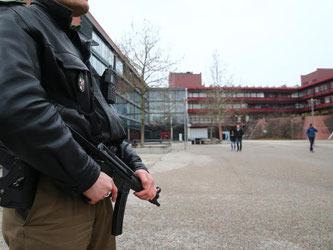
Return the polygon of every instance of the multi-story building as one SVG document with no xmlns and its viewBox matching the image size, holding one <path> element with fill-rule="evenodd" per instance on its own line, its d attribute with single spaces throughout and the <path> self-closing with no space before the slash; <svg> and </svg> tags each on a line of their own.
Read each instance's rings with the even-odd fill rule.
<svg viewBox="0 0 333 250">
<path fill-rule="evenodd" d="M 309 115 L 313 112 L 315 115 L 322 114 L 333 114 L 333 69 L 317 69 L 317 71 L 301 77 L 302 86 L 296 87 L 289 87 L 285 86 L 279 87 L 220 87 L 219 98 L 226 100 L 219 106 L 226 111 L 222 116 L 221 121 L 223 127 L 228 129 L 230 126 L 234 126 L 238 123 L 246 126 L 249 121 L 264 117 L 275 116 L 298 115 Z M 211 103 L 216 102 L 216 95 L 213 94 L 215 87 L 209 87 L 199 86 L 196 81 L 193 87 L 187 83 L 187 95 L 189 123 L 191 128 L 207 128 L 213 137 L 218 137 L 218 120 L 215 110 L 211 110 Z M 179 80 L 193 78 L 191 73 L 178 73 Z M 183 85 L 179 84 L 172 84 L 177 87 Z"/>
</svg>

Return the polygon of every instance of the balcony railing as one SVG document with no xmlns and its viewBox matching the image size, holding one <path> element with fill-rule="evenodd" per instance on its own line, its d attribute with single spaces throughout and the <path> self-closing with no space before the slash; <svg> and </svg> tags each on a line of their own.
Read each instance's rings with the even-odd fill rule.
<svg viewBox="0 0 333 250">
<path fill-rule="evenodd" d="M 280 113 L 289 112 L 298 112 L 298 109 L 294 108 L 245 108 L 247 109 L 241 108 L 243 109 L 230 109 L 226 110 L 226 112 L 235 113 Z M 188 113 L 191 114 L 206 114 L 210 111 L 207 109 L 188 109 Z"/>
<path fill-rule="evenodd" d="M 295 102 L 299 99 L 298 98 L 290 97 L 229 97 L 225 99 L 232 102 L 234 101 L 238 101 L 255 102 Z M 190 102 L 202 102 L 212 100 L 214 100 L 214 97 L 189 97 L 188 100 Z"/>
<path fill-rule="evenodd" d="M 301 101 L 309 99 L 314 98 L 314 99 L 319 97 L 331 94 L 333 94 L 333 89 L 328 89 L 326 90 L 317 92 L 313 94 L 307 95 L 305 95 L 301 97 L 300 96 L 298 100 Z"/>
<path fill-rule="evenodd" d="M 307 107 L 297 108 L 283 108 L 285 107 L 279 108 L 269 108 L 265 107 L 259 108 L 249 108 L 229 109 L 225 111 L 229 112 L 248 113 L 298 113 L 311 111 L 311 106 L 305 106 Z M 188 113 L 191 114 L 206 114 L 210 112 L 210 110 L 208 109 L 188 109 Z M 333 108 L 333 102 L 328 103 L 318 104 L 314 106 L 314 110 L 318 110 L 331 107 Z"/>
<path fill-rule="evenodd" d="M 242 101 L 251 103 L 252 102 L 268 102 L 272 103 L 277 102 L 290 102 L 288 103 L 303 101 L 313 98 L 316 98 L 321 97 L 327 95 L 333 94 L 333 88 L 332 88 L 322 91 L 321 91 L 300 97 L 248 97 L 224 97 L 228 100 L 232 102 L 237 101 Z M 215 98 L 213 97 L 188 97 L 188 101 L 189 103 L 194 102 L 200 102 L 212 100 Z"/>
</svg>

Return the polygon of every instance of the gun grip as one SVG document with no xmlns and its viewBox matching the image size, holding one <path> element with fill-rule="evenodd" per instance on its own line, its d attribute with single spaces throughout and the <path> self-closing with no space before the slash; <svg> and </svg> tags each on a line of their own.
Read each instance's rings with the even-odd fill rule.
<svg viewBox="0 0 333 250">
<path fill-rule="evenodd" d="M 114 212 L 113 210 L 112 229 L 112 235 L 117 236 L 121 234 L 122 234 L 123 221 L 124 217 L 125 209 L 128 195 L 129 189 L 128 189 L 125 193 L 123 189 L 121 193 L 118 189 L 117 199 L 115 205 Z"/>
<path fill-rule="evenodd" d="M 159 187 L 155 188 L 157 189 L 157 192 L 155 196 L 152 200 L 149 200 L 150 203 L 154 204 L 159 207 L 160 205 L 160 203 L 158 201 L 159 195 L 161 191 L 161 188 Z"/>
</svg>

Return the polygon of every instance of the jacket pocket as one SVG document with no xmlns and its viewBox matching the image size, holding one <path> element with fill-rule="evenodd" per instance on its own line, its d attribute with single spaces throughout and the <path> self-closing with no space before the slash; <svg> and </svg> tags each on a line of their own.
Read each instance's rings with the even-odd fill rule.
<svg viewBox="0 0 333 250">
<path fill-rule="evenodd" d="M 62 98 L 63 98 L 62 102 L 68 107 L 77 109 L 83 113 L 90 113 L 93 107 L 92 102 L 92 90 L 91 86 L 90 73 L 88 68 L 83 62 L 80 58 L 70 53 L 65 52 L 63 53 L 54 53 L 58 63 L 60 72 L 57 73 L 63 79 L 62 82 L 55 83 L 63 86 L 66 90 Z M 70 96 L 65 96 L 68 94 Z"/>
<path fill-rule="evenodd" d="M 62 63 L 64 68 L 69 69 L 74 69 L 86 71 L 90 71 L 89 70 L 85 64 L 81 61 L 81 59 L 76 56 L 71 54 L 72 53 L 63 52 L 65 53 L 55 53 L 56 58 Z"/>
</svg>

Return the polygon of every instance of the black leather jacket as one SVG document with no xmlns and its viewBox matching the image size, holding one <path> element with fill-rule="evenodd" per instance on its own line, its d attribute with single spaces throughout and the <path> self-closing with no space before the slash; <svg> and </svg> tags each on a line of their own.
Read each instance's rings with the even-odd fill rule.
<svg viewBox="0 0 333 250">
<path fill-rule="evenodd" d="M 88 155 L 74 139 L 64 122 L 68 123 L 75 128 L 93 143 L 101 142 L 118 147 L 120 156 L 133 170 L 146 169 L 137 154 L 124 142 L 125 134 L 115 109 L 106 103 L 98 88 L 98 80 L 91 74 L 92 70 L 89 65 L 90 49 L 90 42 L 82 40 L 76 31 L 70 29 L 71 10 L 52 0 L 34 0 L 30 8 L 18 3 L 0 3 L 0 140 L 9 150 L 43 174 L 48 176 L 78 192 L 82 192 L 88 189 L 98 178 L 100 171 L 99 165 Z"/>
</svg>

